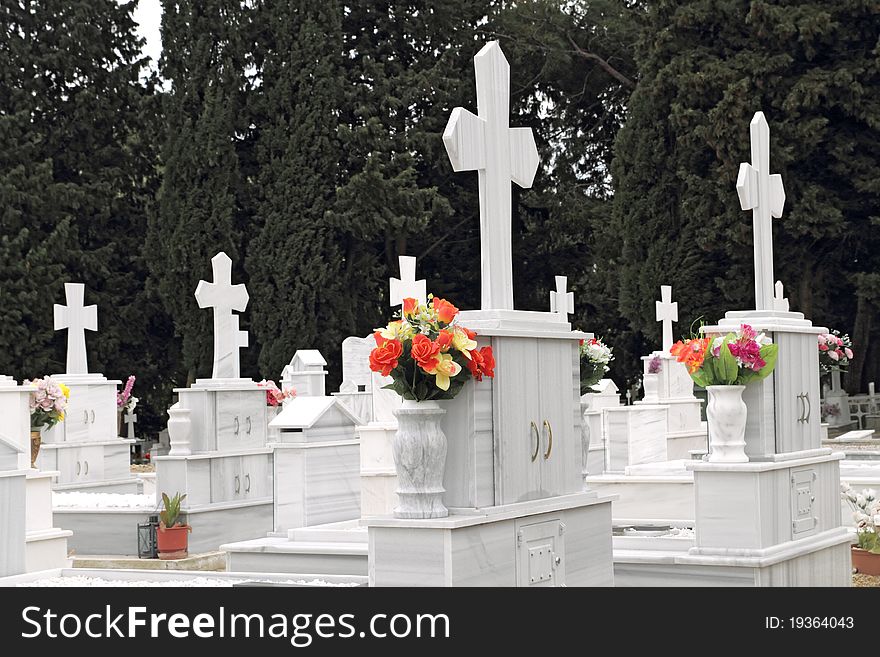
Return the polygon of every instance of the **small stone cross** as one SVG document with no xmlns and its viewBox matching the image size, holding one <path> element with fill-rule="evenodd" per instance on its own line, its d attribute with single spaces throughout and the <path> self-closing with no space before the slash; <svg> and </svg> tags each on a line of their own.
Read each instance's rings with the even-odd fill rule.
<svg viewBox="0 0 880 657">
<path fill-rule="evenodd" d="M 97 305 L 84 306 L 84 284 L 78 283 L 65 283 L 65 295 L 68 306 L 63 306 L 59 304 L 54 304 L 54 330 L 68 329 L 66 368 L 66 374 L 88 374 L 85 337 L 84 330 L 97 331 Z"/>
<path fill-rule="evenodd" d="M 782 281 L 777 281 L 775 285 L 775 295 L 773 299 L 773 310 L 788 312 L 790 308 L 788 299 L 784 297 L 784 291 Z"/>
<path fill-rule="evenodd" d="M 567 292 L 567 277 L 563 276 L 555 276 L 556 290 L 550 292 L 550 306 L 551 312 L 560 315 L 563 321 L 567 320 L 567 315 L 574 313 L 574 292 Z"/>
<path fill-rule="evenodd" d="M 127 425 L 127 439 L 135 439 L 134 425 L 138 418 L 137 414 L 131 413 L 126 413 L 124 417 L 124 421 Z"/>
<path fill-rule="evenodd" d="M 678 306 L 677 302 L 672 302 L 672 287 L 667 285 L 661 285 L 661 300 L 655 301 L 656 315 L 656 321 L 662 322 L 662 348 L 663 352 L 668 353 L 673 343 L 673 336 L 672 323 L 678 321 Z"/>
<path fill-rule="evenodd" d="M 394 307 L 402 305 L 404 299 L 409 298 L 416 299 L 420 305 L 427 302 L 426 280 L 416 280 L 416 258 L 411 256 L 399 256 L 400 279 L 396 278 L 389 279 L 390 287 L 390 305 Z"/>
</svg>

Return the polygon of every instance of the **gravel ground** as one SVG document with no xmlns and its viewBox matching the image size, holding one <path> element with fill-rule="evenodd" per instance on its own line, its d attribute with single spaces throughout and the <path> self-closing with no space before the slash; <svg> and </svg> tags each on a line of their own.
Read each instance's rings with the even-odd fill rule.
<svg viewBox="0 0 880 657">
<path fill-rule="evenodd" d="M 870 576 L 857 573 L 853 575 L 853 587 L 880 587 L 880 576 Z"/>
</svg>

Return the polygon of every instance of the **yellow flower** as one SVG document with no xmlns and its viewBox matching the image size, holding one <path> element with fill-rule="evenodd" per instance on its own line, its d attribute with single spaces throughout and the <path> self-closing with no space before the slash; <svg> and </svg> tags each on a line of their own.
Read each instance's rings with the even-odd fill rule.
<svg viewBox="0 0 880 657">
<path fill-rule="evenodd" d="M 438 361 L 434 369 L 427 373 L 434 375 L 437 387 L 445 391 L 449 389 L 450 383 L 450 378 L 457 375 L 462 369 L 460 365 L 454 361 L 451 355 L 447 353 L 441 353 L 437 355 Z"/>
<path fill-rule="evenodd" d="M 456 325 L 453 338 L 453 346 L 470 360 L 471 357 L 469 352 L 477 348 L 477 342 L 474 340 L 468 337 L 467 333 L 460 327 Z"/>
<path fill-rule="evenodd" d="M 59 421 L 63 421 L 65 416 L 66 415 L 62 412 L 59 412 Z"/>
<path fill-rule="evenodd" d="M 384 329 L 378 329 L 379 334 L 384 338 L 388 340 L 405 340 L 412 337 L 414 334 L 414 329 L 410 324 L 401 320 L 397 320 L 389 323 Z"/>
<path fill-rule="evenodd" d="M 70 397 L 70 388 L 64 384 L 59 382 L 59 386 L 63 393 L 65 397 L 65 398 L 69 399 Z"/>
</svg>

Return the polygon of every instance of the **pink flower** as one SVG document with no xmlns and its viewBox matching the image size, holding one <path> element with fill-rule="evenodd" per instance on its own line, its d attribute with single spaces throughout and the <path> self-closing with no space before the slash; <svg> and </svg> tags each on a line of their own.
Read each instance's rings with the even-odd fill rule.
<svg viewBox="0 0 880 657">
<path fill-rule="evenodd" d="M 819 345 L 820 352 L 821 351 L 828 351 L 829 347 L 825 344 L 823 343 Z"/>
<path fill-rule="evenodd" d="M 839 360 L 839 355 L 837 351 L 828 351 L 828 355 L 832 360 L 837 361 Z"/>
<path fill-rule="evenodd" d="M 836 337 L 836 344 L 839 346 L 843 346 L 844 343 L 843 342 L 842 338 L 838 337 Z"/>
<path fill-rule="evenodd" d="M 845 354 L 848 359 L 852 359 L 854 356 L 852 351 L 850 348 L 846 347 L 844 350 Z"/>
</svg>

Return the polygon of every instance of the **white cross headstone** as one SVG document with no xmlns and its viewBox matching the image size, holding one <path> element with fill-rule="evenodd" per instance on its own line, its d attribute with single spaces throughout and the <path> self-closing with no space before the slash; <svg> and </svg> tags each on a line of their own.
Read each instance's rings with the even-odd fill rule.
<svg viewBox="0 0 880 657">
<path fill-rule="evenodd" d="M 238 352 L 241 348 L 247 348 L 249 345 L 249 339 L 248 332 L 240 330 L 239 326 L 240 320 L 239 315 L 232 315 L 232 328 L 235 338 L 236 356 L 234 360 L 234 365 L 233 378 L 240 378 L 240 360 Z"/>
<path fill-rule="evenodd" d="M 66 374 L 87 374 L 88 370 L 84 330 L 97 331 L 97 305 L 84 306 L 84 284 L 76 283 L 65 283 L 65 294 L 67 306 L 54 304 L 54 330 L 68 329 L 66 368 Z"/>
<path fill-rule="evenodd" d="M 772 218 L 782 217 L 785 195 L 782 179 L 779 174 L 770 175 L 769 163 L 770 141 L 769 127 L 763 112 L 757 112 L 750 124 L 751 152 L 752 163 L 741 163 L 736 183 L 736 187 L 742 210 L 753 210 L 754 254 L 756 310 L 773 310 L 773 267 Z"/>
<path fill-rule="evenodd" d="M 661 285 L 660 289 L 661 293 L 661 300 L 655 301 L 656 315 L 656 321 L 662 322 L 662 351 L 668 354 L 673 342 L 673 334 L 672 323 L 678 321 L 678 306 L 677 302 L 672 302 L 672 287 L 667 285 Z"/>
<path fill-rule="evenodd" d="M 784 289 L 781 281 L 777 281 L 775 285 L 775 294 L 773 300 L 773 309 L 782 312 L 788 312 L 790 308 L 788 299 L 784 297 Z"/>
<path fill-rule="evenodd" d="M 567 277 L 563 276 L 555 276 L 556 290 L 550 292 L 550 309 L 552 313 L 556 313 L 560 315 L 563 321 L 567 320 L 567 315 L 574 313 L 574 292 L 567 292 Z"/>
<path fill-rule="evenodd" d="M 126 413 L 124 417 L 124 421 L 127 425 L 127 439 L 135 439 L 134 424 L 138 418 L 136 414 L 132 413 Z"/>
<path fill-rule="evenodd" d="M 233 319 L 233 311 L 243 312 L 250 300 L 244 284 L 231 284 L 232 261 L 223 251 L 211 259 L 214 282 L 200 281 L 194 294 L 200 308 L 213 308 L 214 349 L 212 379 L 238 378 L 239 368 L 239 356 L 238 351 L 241 341 L 237 321 Z"/>
<path fill-rule="evenodd" d="M 404 299 L 409 298 L 416 299 L 421 305 L 427 302 L 426 282 L 424 279 L 420 280 L 416 280 L 416 258 L 409 256 L 399 256 L 400 279 L 394 278 L 390 278 L 390 305 L 393 307 L 402 305 Z"/>
<path fill-rule="evenodd" d="M 531 128 L 509 128 L 510 69 L 508 63 L 497 41 L 492 41 L 484 46 L 474 58 L 476 77 L 478 116 L 461 107 L 453 109 L 443 135 L 443 140 L 454 171 L 478 170 L 479 176 L 481 251 L 481 305 L 483 309 L 513 309 L 511 226 L 512 194 L 510 184 L 511 180 L 524 189 L 531 187 L 540 161 Z"/>
</svg>

